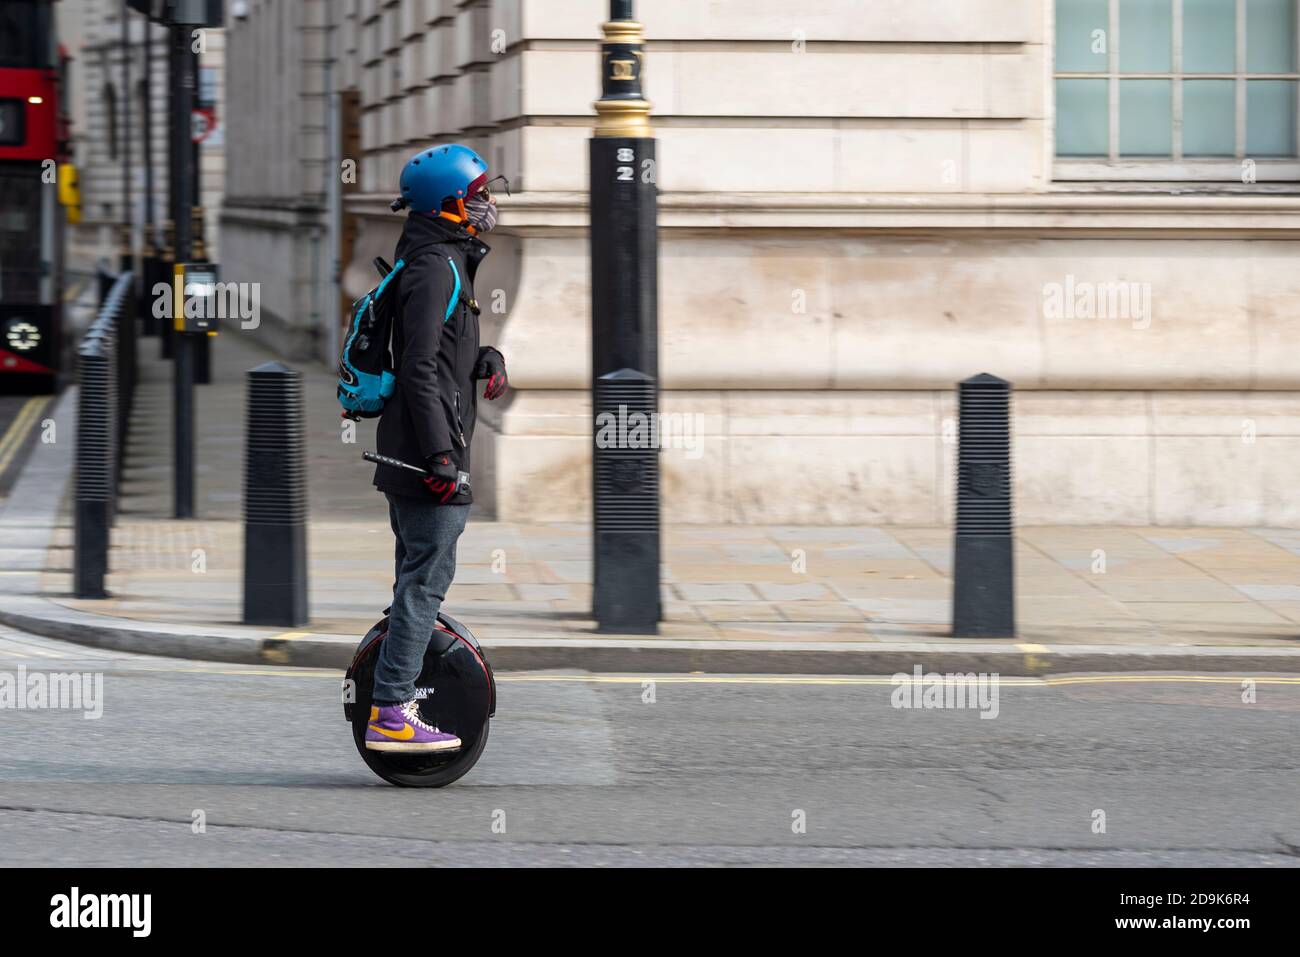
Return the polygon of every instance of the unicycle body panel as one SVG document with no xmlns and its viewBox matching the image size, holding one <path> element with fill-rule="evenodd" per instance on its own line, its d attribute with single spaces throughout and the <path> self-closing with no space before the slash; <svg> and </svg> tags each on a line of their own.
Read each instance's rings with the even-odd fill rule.
<svg viewBox="0 0 1300 957">
<path fill-rule="evenodd" d="M 496 698 L 495 678 L 483 650 L 468 628 L 451 616 L 440 613 L 416 685 L 419 711 L 424 720 L 460 738 L 463 746 L 457 751 L 410 754 L 369 750 L 365 746 L 365 732 L 371 709 L 375 668 L 381 647 L 388 630 L 387 616 L 375 624 L 361 641 L 345 676 L 344 714 L 352 726 L 354 742 L 365 763 L 383 779 L 397 785 L 412 787 L 442 787 L 460 778 L 474 766 L 486 745 L 490 718 L 495 714 Z"/>
</svg>

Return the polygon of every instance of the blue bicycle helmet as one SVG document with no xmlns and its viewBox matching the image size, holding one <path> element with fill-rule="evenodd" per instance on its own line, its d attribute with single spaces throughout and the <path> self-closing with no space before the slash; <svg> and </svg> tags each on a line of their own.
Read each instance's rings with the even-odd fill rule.
<svg viewBox="0 0 1300 957">
<path fill-rule="evenodd" d="M 421 212 L 439 212 L 446 200 L 467 200 L 487 181 L 487 164 L 476 152 L 460 144 L 447 144 L 426 148 L 412 156 L 403 167 L 400 177 L 400 196 L 391 206 L 395 210 L 405 207 Z"/>
</svg>

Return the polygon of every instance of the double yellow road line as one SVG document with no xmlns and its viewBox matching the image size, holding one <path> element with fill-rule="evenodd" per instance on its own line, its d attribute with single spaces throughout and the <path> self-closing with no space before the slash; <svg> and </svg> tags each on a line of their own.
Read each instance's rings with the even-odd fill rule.
<svg viewBox="0 0 1300 957">
<path fill-rule="evenodd" d="M 36 396 L 28 399 L 21 407 L 9 427 L 0 438 L 0 476 L 5 472 L 21 447 L 30 430 L 39 420 L 40 415 L 53 398 L 49 396 Z"/>
</svg>

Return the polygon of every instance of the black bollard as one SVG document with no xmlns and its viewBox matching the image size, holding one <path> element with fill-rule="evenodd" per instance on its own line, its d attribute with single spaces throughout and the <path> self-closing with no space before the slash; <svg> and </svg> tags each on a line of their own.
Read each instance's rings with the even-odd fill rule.
<svg viewBox="0 0 1300 957">
<path fill-rule="evenodd" d="M 248 371 L 247 445 L 244 490 L 244 518 L 245 522 L 243 620 L 247 624 L 295 626 L 308 621 L 306 535 L 307 500 L 304 461 L 301 384 L 299 372 L 273 360 Z"/>
<path fill-rule="evenodd" d="M 988 374 L 980 374 L 959 383 L 959 439 L 957 471 L 957 513 L 953 581 L 953 637 L 1013 637 L 1015 633 L 1013 560 L 1014 548 L 1011 484 L 1010 382 Z"/>
<path fill-rule="evenodd" d="M 657 633 L 661 610 L 659 583 L 660 533 L 657 391 L 655 380 L 635 370 L 625 369 L 599 377 L 596 382 L 593 457 L 594 526 L 593 613 L 601 631 L 647 634 Z"/>
<path fill-rule="evenodd" d="M 117 364 L 112 353 L 112 334 L 91 330 L 83 341 L 77 359 L 77 492 L 73 516 L 73 587 L 78 598 L 105 598 L 104 577 L 108 575 L 109 528 L 113 525 L 113 501 L 117 486 L 117 384 Z"/>
<path fill-rule="evenodd" d="M 134 274 L 125 271 L 107 288 L 96 318 L 90 323 L 77 348 L 78 398 L 75 461 L 74 544 L 74 593 L 81 598 L 106 598 L 105 580 L 108 570 L 110 531 L 116 516 L 117 495 L 125 452 L 125 439 L 136 372 L 133 288 Z"/>
</svg>

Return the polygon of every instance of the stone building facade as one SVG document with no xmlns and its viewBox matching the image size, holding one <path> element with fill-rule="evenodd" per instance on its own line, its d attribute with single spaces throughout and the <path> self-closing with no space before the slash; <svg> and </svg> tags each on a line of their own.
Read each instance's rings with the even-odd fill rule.
<svg viewBox="0 0 1300 957">
<path fill-rule="evenodd" d="M 223 276 L 260 284 L 261 335 L 287 358 L 327 360 L 335 342 L 329 338 L 341 315 L 335 290 L 329 194 L 331 71 L 330 39 L 343 31 L 331 31 L 329 18 L 336 6 L 326 0 L 248 0 L 237 18 L 227 4 L 227 83 L 230 105 L 227 188 L 220 226 L 226 245 Z"/>
<path fill-rule="evenodd" d="M 123 92 L 123 55 L 120 0 L 61 0 L 55 7 L 60 39 L 70 57 L 70 107 L 73 153 L 81 188 L 83 222 L 67 230 L 67 263 L 70 274 L 86 276 L 93 272 L 97 261 L 104 258 L 116 266 L 121 244 L 120 224 L 127 219 L 133 224 L 133 249 L 143 248 L 146 207 L 143 116 L 147 106 L 152 120 L 154 222 L 161 228 L 168 217 L 168 93 L 167 42 L 165 28 L 149 24 L 138 12 L 128 11 L 130 99 Z M 202 205 L 209 214 L 205 235 L 209 257 L 219 261 L 221 251 L 215 213 L 220 209 L 224 188 L 224 30 L 205 30 L 199 62 L 202 89 L 216 107 L 217 131 L 199 146 Z M 129 217 L 124 216 L 123 165 L 130 156 L 131 206 Z M 145 85 L 145 42 L 151 45 L 150 84 Z"/>
<path fill-rule="evenodd" d="M 686 434 L 662 455 L 666 521 L 946 524 L 953 510 L 955 382 L 989 371 L 1015 383 L 1015 495 L 1020 522 L 1294 525 L 1300 506 L 1285 480 L 1300 457 L 1296 243 L 1300 212 L 1296 139 L 1297 25 L 1292 0 L 880 0 L 862 5 L 825 0 L 640 0 L 647 43 L 643 77 L 659 147 L 661 402 Z M 306 306 L 301 283 L 330 274 L 328 254 L 302 236 L 329 228 L 330 170 L 355 160 L 357 183 L 340 186 L 341 228 L 325 245 L 338 250 L 343 299 L 373 284 L 372 257 L 389 256 L 402 219 L 388 210 L 402 162 L 421 145 L 454 139 L 472 146 L 513 183 L 478 283 L 485 337 L 507 355 L 514 392 L 504 407 L 484 402 L 474 455 L 476 499 L 502 519 L 583 520 L 590 516 L 589 283 L 586 145 L 594 119 L 603 0 L 252 0 L 247 26 L 230 28 L 232 155 L 225 217 L 226 259 L 263 276 L 297 350 L 327 357 L 338 311 Z"/>
</svg>

